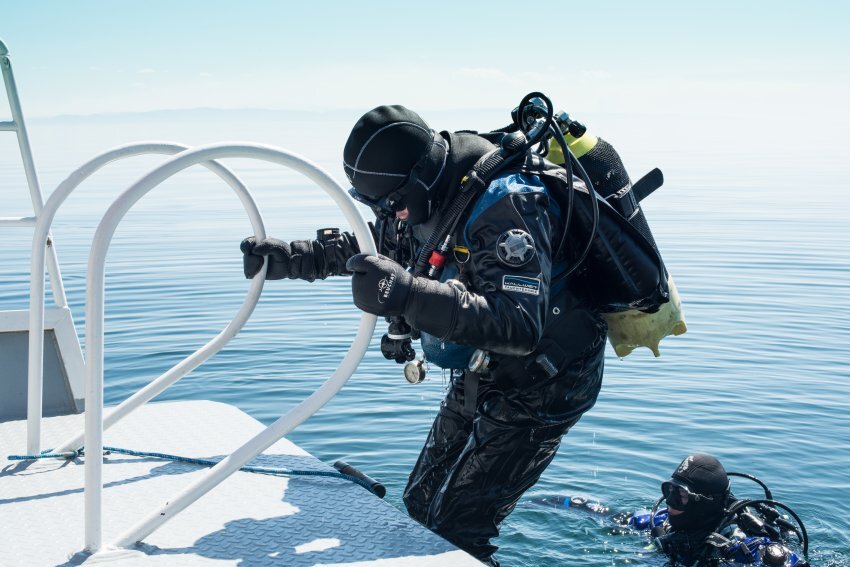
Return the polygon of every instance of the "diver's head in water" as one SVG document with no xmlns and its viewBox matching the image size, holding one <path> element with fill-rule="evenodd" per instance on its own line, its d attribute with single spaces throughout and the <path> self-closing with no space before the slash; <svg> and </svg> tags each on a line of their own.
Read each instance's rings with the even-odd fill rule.
<svg viewBox="0 0 850 567">
<path fill-rule="evenodd" d="M 445 169 L 448 153 L 448 144 L 442 136 L 430 128 L 418 114 L 400 105 L 376 107 L 360 118 L 353 128 L 344 148 L 344 170 L 352 186 L 352 196 L 369 205 L 379 214 L 393 214 L 414 225 L 427 221 L 440 197 L 437 193 L 441 175 Z"/>
<path fill-rule="evenodd" d="M 727 474 L 723 466 L 715 457 L 705 454 L 694 454 L 685 458 L 672 474 L 670 480 L 662 483 L 662 492 L 666 500 L 668 511 L 668 520 L 673 530 L 685 532 L 711 530 L 717 527 L 723 517 L 730 486 Z"/>
</svg>

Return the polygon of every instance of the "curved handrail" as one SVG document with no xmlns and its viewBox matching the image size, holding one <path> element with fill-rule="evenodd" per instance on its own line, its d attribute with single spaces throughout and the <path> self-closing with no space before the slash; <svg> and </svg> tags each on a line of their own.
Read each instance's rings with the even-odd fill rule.
<svg viewBox="0 0 850 567">
<path fill-rule="evenodd" d="M 173 175 L 195 164 L 222 158 L 255 158 L 289 167 L 303 174 L 316 183 L 336 202 L 353 228 L 361 247 L 372 254 L 377 253 L 368 226 L 345 190 L 329 175 L 316 165 L 297 155 L 270 146 L 247 144 L 219 144 L 200 147 L 183 152 L 151 171 L 123 193 L 108 209 L 96 231 L 89 259 L 87 283 L 86 330 L 87 341 L 85 443 L 87 453 L 85 477 L 86 550 L 97 551 L 101 546 L 102 521 L 103 381 L 103 330 L 105 259 L 114 232 L 123 217 L 142 196 Z M 120 537 L 116 545 L 121 546 L 140 540 L 274 443 L 318 410 L 339 391 L 357 367 L 368 347 L 376 322 L 376 316 L 363 313 L 356 337 L 337 369 L 317 390 L 293 409 L 226 458 L 178 495 Z M 256 276 L 253 283 L 264 280 L 264 275 Z"/>
<path fill-rule="evenodd" d="M 39 213 L 33 235 L 31 265 L 28 366 L 28 399 L 27 452 L 32 455 L 40 452 L 41 422 L 42 412 L 43 364 L 44 288 L 45 250 L 51 225 L 59 208 L 73 191 L 86 179 L 108 164 L 124 158 L 147 154 L 173 155 L 186 150 L 188 146 L 178 143 L 162 141 L 150 141 L 116 147 L 93 158 L 75 170 L 57 186 Z M 262 230 L 262 221 L 258 211 L 244 185 L 232 171 L 218 163 L 203 164 L 224 180 L 241 195 L 247 195 L 250 207 L 255 211 L 259 222 L 252 228 Z M 81 434 L 61 444 L 61 450 L 77 449 L 83 436 Z M 110 414 L 106 429 L 121 417 Z"/>
</svg>

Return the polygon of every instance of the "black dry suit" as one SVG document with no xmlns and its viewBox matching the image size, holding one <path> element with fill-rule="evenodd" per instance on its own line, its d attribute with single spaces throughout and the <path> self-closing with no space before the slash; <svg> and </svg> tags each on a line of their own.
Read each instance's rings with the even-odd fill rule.
<svg viewBox="0 0 850 567">
<path fill-rule="evenodd" d="M 405 489 L 404 501 L 411 516 L 460 547 L 486 561 L 497 548 L 489 540 L 498 535 L 500 522 L 512 511 L 521 495 L 535 483 L 556 454 L 562 436 L 594 405 L 601 386 L 606 327 L 599 311 L 633 305 L 651 309 L 666 300 L 665 272 L 652 248 L 634 239 L 627 222 L 601 201 L 593 249 L 579 271 L 561 278 L 588 242 L 594 217 L 585 185 L 576 177 L 571 227 L 559 255 L 567 202 L 565 171 L 529 154 L 524 162 L 497 175 L 464 213 L 454 233 L 453 246 L 439 281 L 430 281 L 413 295 L 403 315 L 412 327 L 422 332 L 422 347 L 431 363 L 451 370 L 451 384 Z M 443 211 L 469 167 L 495 146 L 473 133 L 441 133 L 451 148 L 441 190 Z M 478 348 L 489 356 L 487 367 L 472 373 L 468 368 L 471 356 Z M 420 246 L 431 228 L 428 223 L 413 228 Z M 390 232 L 382 241 L 399 242 Z"/>
</svg>

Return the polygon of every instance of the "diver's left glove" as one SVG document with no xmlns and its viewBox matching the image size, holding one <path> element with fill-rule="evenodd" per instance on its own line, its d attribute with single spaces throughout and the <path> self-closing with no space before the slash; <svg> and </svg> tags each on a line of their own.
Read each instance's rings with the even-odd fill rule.
<svg viewBox="0 0 850 567">
<path fill-rule="evenodd" d="M 253 237 L 245 238 L 240 245 L 243 256 L 243 268 L 246 278 L 253 278 L 263 265 L 263 256 L 267 257 L 268 265 L 266 279 L 302 279 L 310 282 L 333 275 L 348 275 L 345 265 L 346 259 L 359 252 L 359 246 L 354 235 L 331 228 L 317 230 L 317 240 L 297 240 L 288 243 L 274 238 L 268 238 L 259 242 Z"/>
</svg>

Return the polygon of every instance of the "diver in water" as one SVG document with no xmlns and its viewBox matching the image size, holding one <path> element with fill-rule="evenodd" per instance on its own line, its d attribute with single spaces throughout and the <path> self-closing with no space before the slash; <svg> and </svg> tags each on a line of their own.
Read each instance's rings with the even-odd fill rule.
<svg viewBox="0 0 850 567">
<path fill-rule="evenodd" d="M 242 246 L 246 278 L 255 276 L 267 256 L 267 279 L 298 278 L 312 281 L 334 275 L 351 275 L 354 303 L 364 311 L 387 318 L 389 330 L 380 343 L 385 357 L 407 364 L 405 375 L 411 383 L 422 380 L 423 361 L 416 362 L 410 339 L 420 338 L 427 362 L 450 371 L 450 385 L 404 492 L 404 502 L 411 517 L 486 563 L 496 564 L 491 538 L 498 536 L 499 526 L 526 490 L 533 486 L 554 457 L 563 435 L 594 405 L 601 386 L 607 326 L 601 314 L 610 305 L 655 309 L 667 300 L 665 271 L 656 253 L 614 208 L 596 202 L 590 183 L 545 160 L 535 151 L 554 130 L 550 104 L 546 117 L 523 121 L 528 95 L 510 127 L 484 135 L 468 132 L 436 132 L 416 113 L 402 106 L 380 106 L 365 114 L 354 126 L 343 150 L 345 172 L 353 187 L 349 193 L 376 213 L 374 236 L 380 256 L 361 255 L 355 236 L 333 229 L 320 229 L 316 240 L 244 240 Z M 632 271 L 610 278 L 604 270 L 624 267 Z M 629 182 L 624 170 L 617 172 L 621 190 Z M 629 257 L 610 258 L 611 252 Z"/>
<path fill-rule="evenodd" d="M 754 567 L 806 567 L 808 541 L 804 526 L 795 513 L 782 503 L 774 501 L 767 486 L 755 477 L 739 473 L 728 473 L 715 457 L 705 454 L 694 454 L 685 458 L 672 474 L 670 480 L 661 483 L 662 495 L 650 513 L 618 513 L 611 517 L 615 523 L 648 534 L 651 539 L 651 547 L 667 555 L 673 565 L 706 567 L 728 565 L 750 565 Z M 545 497 L 531 500 L 533 504 L 584 509 L 597 514 L 608 515 L 609 508 L 583 498 Z M 765 499 L 754 500 L 738 499 L 732 494 L 729 476 L 744 477 L 759 483 L 765 491 Z M 786 519 L 777 508 L 782 508 L 793 516 L 796 524 Z M 791 548 L 798 544 L 802 545 L 802 557 Z M 666 508 L 658 508 L 662 501 L 666 503 Z"/>
<path fill-rule="evenodd" d="M 728 505 L 734 501 L 728 476 L 722 464 L 714 457 L 703 454 L 687 456 L 671 475 L 671 479 L 662 483 L 662 493 L 667 505 L 667 518 L 663 533 L 654 539 L 655 544 L 675 561 L 680 561 L 685 564 L 692 564 L 694 559 L 704 556 L 711 549 L 707 539 L 721 523 Z"/>
</svg>

